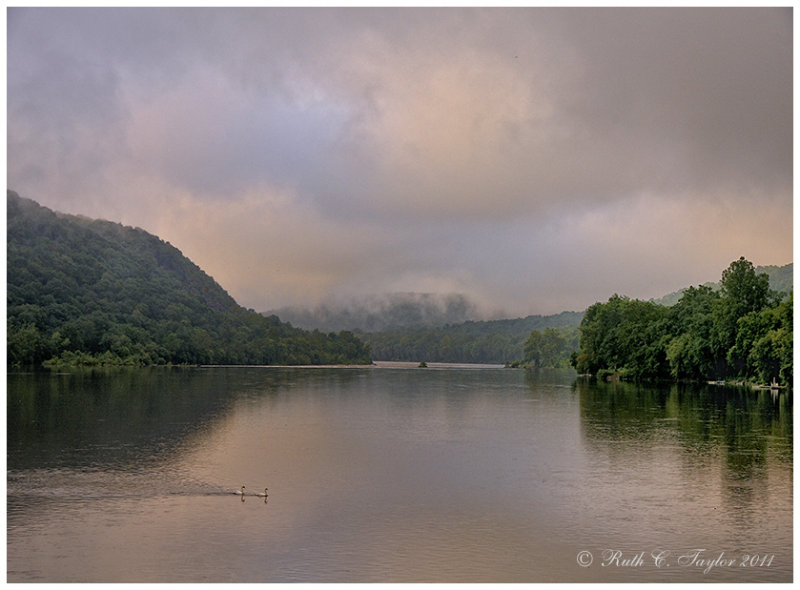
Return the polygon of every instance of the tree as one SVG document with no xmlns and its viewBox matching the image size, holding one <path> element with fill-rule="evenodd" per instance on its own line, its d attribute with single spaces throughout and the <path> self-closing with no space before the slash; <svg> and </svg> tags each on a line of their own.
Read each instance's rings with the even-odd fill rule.
<svg viewBox="0 0 800 590">
<path fill-rule="evenodd" d="M 770 293 L 769 284 L 769 277 L 766 273 L 756 274 L 753 264 L 741 256 L 740 259 L 731 263 L 727 269 L 723 271 L 721 281 L 723 298 L 727 301 L 732 311 L 738 318 L 748 313 L 761 311 L 768 303 Z"/>
<path fill-rule="evenodd" d="M 748 352 L 741 347 L 736 347 L 737 334 L 740 320 L 751 314 L 758 314 L 770 303 L 769 277 L 764 273 L 756 275 L 753 264 L 741 256 L 737 261 L 732 262 L 722 274 L 721 284 L 722 298 L 715 317 L 716 329 L 712 343 L 717 349 L 726 351 L 725 357 L 730 366 L 729 372 L 735 375 L 744 375 L 747 371 L 747 358 Z"/>
<path fill-rule="evenodd" d="M 738 321 L 735 346 L 729 351 L 729 357 L 740 360 L 742 365 L 741 376 L 756 378 L 763 382 L 770 382 L 774 379 L 784 383 L 790 383 L 792 379 L 793 329 L 793 295 L 773 308 L 769 307 L 758 313 L 747 314 Z"/>
<path fill-rule="evenodd" d="M 567 337 L 555 328 L 547 328 L 544 332 L 532 331 L 524 346 L 524 355 L 523 359 L 527 364 L 538 367 L 554 367 L 565 366 L 571 352 Z"/>
<path fill-rule="evenodd" d="M 632 299 L 614 294 L 606 303 L 596 303 L 587 309 L 580 327 L 580 351 L 574 358 L 574 366 L 581 373 L 596 373 L 602 369 L 622 372 L 637 380 L 646 376 L 655 377 L 669 374 L 663 340 L 668 327 L 667 309 L 654 303 Z"/>
<path fill-rule="evenodd" d="M 27 323 L 18 327 L 9 325 L 7 328 L 7 360 L 9 365 L 14 366 L 32 366 L 37 364 L 47 357 L 50 351 L 47 343 L 40 332 L 34 325 Z"/>
<path fill-rule="evenodd" d="M 679 301 L 669 311 L 671 324 L 670 329 L 671 334 L 666 347 L 666 357 L 669 363 L 671 376 L 676 379 L 692 379 L 715 378 L 724 376 L 727 365 L 725 347 L 714 347 L 716 330 L 715 323 L 715 314 L 721 303 L 720 294 L 707 286 L 690 287 L 683 293 Z"/>
<path fill-rule="evenodd" d="M 542 360 L 542 333 L 537 330 L 533 330 L 530 335 L 524 346 L 524 361 L 535 366 L 541 366 Z"/>
</svg>

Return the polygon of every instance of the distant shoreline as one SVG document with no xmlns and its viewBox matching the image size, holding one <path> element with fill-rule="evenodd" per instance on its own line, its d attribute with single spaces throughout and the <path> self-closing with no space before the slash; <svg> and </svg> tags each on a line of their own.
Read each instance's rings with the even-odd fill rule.
<svg viewBox="0 0 800 590">
<path fill-rule="evenodd" d="M 287 368 L 318 369 L 400 369 L 419 368 L 419 363 L 415 362 L 399 361 L 375 361 L 370 364 L 345 364 L 323 365 L 218 365 L 215 364 L 211 365 L 194 365 L 199 368 Z M 427 364 L 428 368 L 437 369 L 504 369 L 504 364 L 459 363 L 431 362 Z"/>
</svg>

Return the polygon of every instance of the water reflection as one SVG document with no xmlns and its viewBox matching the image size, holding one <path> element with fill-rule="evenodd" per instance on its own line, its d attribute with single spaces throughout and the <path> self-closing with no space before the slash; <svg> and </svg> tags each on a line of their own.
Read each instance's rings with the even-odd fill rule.
<svg viewBox="0 0 800 590">
<path fill-rule="evenodd" d="M 177 441 L 191 432 L 206 429 L 231 403 L 231 392 L 224 387 L 225 374 L 209 375 L 209 379 L 193 379 L 193 369 L 120 370 L 91 370 L 62 373 L 8 374 L 7 384 L 8 469 L 102 466 L 123 465 L 156 460 L 173 449 Z"/>
<path fill-rule="evenodd" d="M 653 538 L 661 538 L 670 527 L 670 513 L 681 512 L 680 521 L 698 531 L 717 530 L 717 535 L 707 542 L 716 544 L 719 550 L 781 551 L 784 564 L 791 567 L 791 556 L 785 549 L 791 547 L 792 491 L 792 399 L 790 391 L 774 397 L 770 392 L 731 387 L 674 385 L 656 388 L 620 383 L 593 383 L 578 379 L 576 387 L 580 400 L 581 428 L 589 453 L 611 485 L 619 494 L 623 494 L 640 510 L 652 509 L 654 505 L 668 507 L 667 518 L 649 518 Z M 615 483 L 613 473 L 620 474 Z"/>
<path fill-rule="evenodd" d="M 749 543 L 776 553 L 775 567 L 744 580 L 791 579 L 791 533 L 792 397 L 712 388 L 667 387 L 658 389 L 578 380 L 571 371 L 392 368 L 363 369 L 244 368 L 172 369 L 8 376 L 8 560 L 10 581 L 401 582 L 671 581 L 687 572 L 619 571 L 577 566 L 577 551 L 688 546 L 734 551 Z M 737 579 L 737 572 L 720 572 L 713 581 Z M 253 495 L 268 486 L 270 498 Z M 232 497 L 243 483 L 247 495 Z"/>
<path fill-rule="evenodd" d="M 792 464 L 792 401 L 790 392 L 775 397 L 768 391 L 757 391 L 736 387 L 673 385 L 661 387 L 647 387 L 624 383 L 596 383 L 580 379 L 575 384 L 579 395 L 582 427 L 587 439 L 595 442 L 631 439 L 643 441 L 660 439 L 666 431 L 675 433 L 683 447 L 697 453 L 713 453 L 721 446 L 725 451 L 725 464 L 732 477 L 749 478 L 772 455 L 778 460 Z"/>
<path fill-rule="evenodd" d="M 159 461 L 165 453 L 173 451 L 181 440 L 193 433 L 208 431 L 242 400 L 276 400 L 281 391 L 290 389 L 302 380 L 304 386 L 322 389 L 341 389 L 359 378 L 356 372 L 294 369 L 260 370 L 237 368 L 175 368 L 142 369 L 90 369 L 61 373 L 47 372 L 8 374 L 7 382 L 8 469 L 128 465 L 145 461 Z"/>
</svg>

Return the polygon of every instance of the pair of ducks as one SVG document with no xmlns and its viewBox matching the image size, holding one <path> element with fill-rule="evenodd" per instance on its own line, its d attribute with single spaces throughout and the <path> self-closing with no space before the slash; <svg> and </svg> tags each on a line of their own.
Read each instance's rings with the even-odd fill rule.
<svg viewBox="0 0 800 590">
<path fill-rule="evenodd" d="M 244 489 L 245 490 L 246 485 L 242 485 L 240 490 L 235 491 L 232 493 L 243 496 L 245 495 Z M 267 491 L 269 490 L 265 486 L 263 494 L 259 492 L 254 494 L 255 496 L 260 497 L 267 497 L 268 495 Z"/>
</svg>

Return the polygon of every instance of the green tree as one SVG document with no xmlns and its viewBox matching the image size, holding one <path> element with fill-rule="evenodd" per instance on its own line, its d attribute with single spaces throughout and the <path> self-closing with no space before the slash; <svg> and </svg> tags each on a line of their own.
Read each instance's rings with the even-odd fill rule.
<svg viewBox="0 0 800 590">
<path fill-rule="evenodd" d="M 569 357 L 571 350 L 568 349 L 568 343 L 567 338 L 554 328 L 547 328 L 543 333 L 536 330 L 532 331 L 524 347 L 524 361 L 529 364 L 538 367 L 555 367 L 562 366 Z"/>
<path fill-rule="evenodd" d="M 575 368 L 582 373 L 595 373 L 603 369 L 622 373 L 634 379 L 665 376 L 668 370 L 664 341 L 669 326 L 666 308 L 651 302 L 636 300 L 614 294 L 606 303 L 596 303 L 587 309 L 580 327 L 580 350 L 573 360 Z"/>
<path fill-rule="evenodd" d="M 732 311 L 738 318 L 748 313 L 761 311 L 768 303 L 770 294 L 769 283 L 769 277 L 766 273 L 756 274 L 753 264 L 741 256 L 740 259 L 731 263 L 727 269 L 722 272 L 721 285 L 723 298 Z"/>
<path fill-rule="evenodd" d="M 688 379 L 692 380 L 723 377 L 727 368 L 725 347 L 714 347 L 716 333 L 715 316 L 717 310 L 721 305 L 720 294 L 707 286 L 691 287 L 685 290 L 677 304 L 669 310 L 671 335 L 666 344 L 666 355 L 670 368 L 670 373 L 674 379 Z"/>
<path fill-rule="evenodd" d="M 543 337 L 542 333 L 537 330 L 533 330 L 530 335 L 524 346 L 524 361 L 535 366 L 542 366 L 542 343 Z"/>
<path fill-rule="evenodd" d="M 741 365 L 740 376 L 767 382 L 775 380 L 785 384 L 791 383 L 793 372 L 793 296 L 791 296 L 774 307 L 769 307 L 758 313 L 750 313 L 739 319 L 737 326 L 736 343 L 729 353 L 729 358 L 740 359 Z"/>
<path fill-rule="evenodd" d="M 19 327 L 7 326 L 7 360 L 9 365 L 18 367 L 25 366 L 32 366 L 40 364 L 43 360 L 49 356 L 50 350 L 48 343 L 39 330 L 33 324 L 27 323 Z"/>
<path fill-rule="evenodd" d="M 747 362 L 748 351 L 736 345 L 739 322 L 749 314 L 757 314 L 767 307 L 773 298 L 769 288 L 769 279 L 767 273 L 757 274 L 752 263 L 741 257 L 739 260 L 732 262 L 722 274 L 721 285 L 722 298 L 715 317 L 716 332 L 712 341 L 717 350 L 725 352 L 725 358 L 729 365 L 728 372 L 733 375 L 744 376 L 747 372 Z"/>
</svg>

